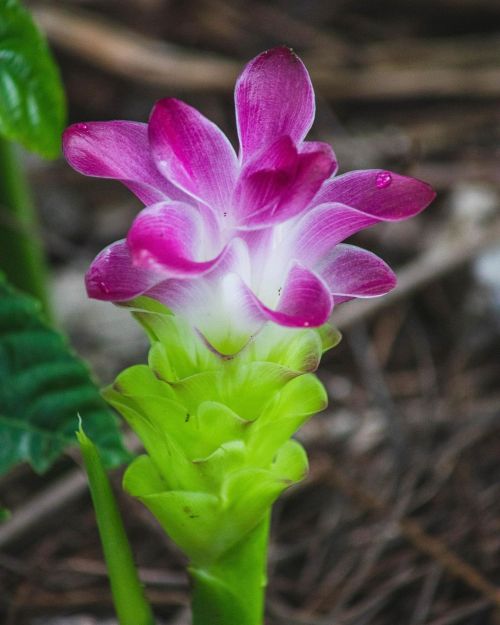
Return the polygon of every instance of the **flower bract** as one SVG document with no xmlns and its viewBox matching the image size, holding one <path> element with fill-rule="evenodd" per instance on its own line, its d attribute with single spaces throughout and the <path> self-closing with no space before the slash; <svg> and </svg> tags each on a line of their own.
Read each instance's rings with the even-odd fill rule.
<svg viewBox="0 0 500 625">
<path fill-rule="evenodd" d="M 64 153 L 69 163 L 83 174 L 120 180 L 144 203 L 125 239 L 111 244 L 96 257 L 85 278 L 90 297 L 116 302 L 128 302 L 144 296 L 157 300 L 190 323 L 213 350 L 225 355 L 238 353 L 267 324 L 291 328 L 318 328 L 327 322 L 334 307 L 348 299 L 381 296 L 396 286 L 395 274 L 383 260 L 366 250 L 344 243 L 349 236 L 378 222 L 404 220 L 422 211 L 434 199 L 434 191 L 424 182 L 385 170 L 364 170 L 338 175 L 335 154 L 327 143 L 305 140 L 314 120 L 315 102 L 311 80 L 301 60 L 289 48 L 279 47 L 261 54 L 248 64 L 236 83 L 235 102 L 239 149 L 238 153 L 220 129 L 187 103 L 171 98 L 158 101 L 147 124 L 124 121 L 79 123 L 69 127 L 64 136 Z"/>
</svg>

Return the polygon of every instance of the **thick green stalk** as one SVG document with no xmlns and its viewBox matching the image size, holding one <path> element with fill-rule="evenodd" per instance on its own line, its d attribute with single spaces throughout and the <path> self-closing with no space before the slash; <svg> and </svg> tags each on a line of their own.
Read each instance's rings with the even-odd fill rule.
<svg viewBox="0 0 500 625">
<path fill-rule="evenodd" d="M 269 515 L 248 535 L 216 562 L 203 566 L 192 565 L 189 569 L 193 583 L 192 605 L 193 625 L 262 625 L 263 621 L 265 588 L 267 583 L 266 572 L 267 549 L 269 530 Z"/>
<path fill-rule="evenodd" d="M 0 269 L 4 272 L 11 283 L 20 289 L 34 296 L 41 302 L 46 314 L 50 317 L 44 254 L 38 234 L 38 225 L 32 199 L 22 166 L 18 159 L 15 146 L 0 137 Z"/>
<path fill-rule="evenodd" d="M 81 428 L 77 435 L 88 476 L 91 494 L 96 514 L 96 518 L 108 571 L 115 608 L 120 625 L 154 625 L 154 618 L 143 588 L 140 582 L 122 520 L 106 473 L 96 448 Z"/>
</svg>

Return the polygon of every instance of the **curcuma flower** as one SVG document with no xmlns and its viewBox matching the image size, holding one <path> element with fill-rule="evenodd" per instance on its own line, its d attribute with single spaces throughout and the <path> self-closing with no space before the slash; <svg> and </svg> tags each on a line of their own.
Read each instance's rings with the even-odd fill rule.
<svg viewBox="0 0 500 625">
<path fill-rule="evenodd" d="M 97 256 L 85 278 L 90 297 L 128 305 L 152 341 L 147 364 L 127 368 L 103 394 L 140 437 L 146 451 L 132 462 L 124 474 L 124 488 L 145 504 L 189 559 L 193 587 L 193 625 L 262 625 L 265 556 L 271 506 L 281 492 L 304 477 L 308 464 L 306 452 L 292 436 L 309 417 L 326 407 L 326 392 L 314 373 L 323 352 L 338 343 L 339 335 L 328 322 L 333 307 L 351 298 L 380 296 L 394 287 L 396 278 L 386 263 L 372 253 L 342 242 L 353 233 L 382 221 L 399 221 L 423 210 L 435 196 L 430 186 L 417 180 L 382 170 L 356 171 L 336 177 L 337 164 L 331 148 L 324 143 L 304 140 L 314 119 L 314 93 L 303 63 L 288 48 L 275 48 L 251 61 L 236 83 L 235 102 L 240 147 L 238 156 L 222 132 L 192 107 L 173 98 L 158 101 L 148 124 L 120 121 L 75 124 L 64 134 L 64 152 L 72 167 L 85 174 L 121 180 L 147 205 L 134 220 L 126 239 L 110 245 Z"/>
<path fill-rule="evenodd" d="M 136 218 L 125 239 L 112 244 L 97 255 L 85 279 L 90 297 L 121 303 L 145 296 L 157 300 L 197 329 L 211 349 L 222 354 L 236 354 L 267 322 L 291 328 L 316 328 L 326 323 L 334 307 L 348 299 L 381 296 L 396 286 L 395 275 L 385 262 L 371 252 L 343 243 L 347 237 L 378 222 L 404 220 L 422 211 L 435 197 L 432 188 L 422 181 L 382 170 L 353 171 L 336 177 L 337 165 L 334 153 L 327 143 L 304 140 L 313 122 L 315 110 L 314 94 L 308 73 L 299 58 L 289 48 L 279 47 L 259 55 L 247 65 L 237 82 L 235 92 L 236 118 L 240 146 L 238 155 L 220 129 L 192 107 L 173 98 L 158 101 L 147 124 L 119 121 L 74 124 L 64 134 L 64 153 L 69 163 L 82 174 L 120 180 L 147 206 Z"/>
</svg>

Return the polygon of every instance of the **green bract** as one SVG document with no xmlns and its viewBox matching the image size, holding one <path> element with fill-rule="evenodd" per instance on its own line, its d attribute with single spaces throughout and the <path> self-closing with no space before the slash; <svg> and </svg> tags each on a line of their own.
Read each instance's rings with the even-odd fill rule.
<svg viewBox="0 0 500 625">
<path fill-rule="evenodd" d="M 313 373 L 324 350 L 336 344 L 341 336 L 331 328 L 292 330 L 272 325 L 266 326 L 240 353 L 231 358 L 215 353 L 189 324 L 154 302 L 141 301 L 141 311 L 133 312 L 150 336 L 151 344 L 148 365 L 133 366 L 120 374 L 114 384 L 104 391 L 105 398 L 121 413 L 143 442 L 147 455 L 140 456 L 130 465 L 124 477 L 124 488 L 144 503 L 158 519 L 166 531 L 198 568 L 218 562 L 257 527 L 267 516 L 271 505 L 283 490 L 302 479 L 307 471 L 307 456 L 300 444 L 290 438 L 311 415 L 325 408 L 327 400 L 325 390 Z"/>
</svg>

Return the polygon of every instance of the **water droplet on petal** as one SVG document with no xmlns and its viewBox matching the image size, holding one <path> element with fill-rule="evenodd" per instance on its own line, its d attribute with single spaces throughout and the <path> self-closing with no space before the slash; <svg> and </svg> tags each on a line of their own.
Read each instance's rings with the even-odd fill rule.
<svg viewBox="0 0 500 625">
<path fill-rule="evenodd" d="M 99 288 L 101 289 L 103 293 L 108 294 L 110 293 L 110 289 L 108 287 L 105 283 L 105 282 L 101 280 L 98 283 Z"/>
<path fill-rule="evenodd" d="M 88 129 L 88 125 L 85 123 L 77 123 L 76 126 L 77 129 L 81 131 L 87 131 Z"/>
<path fill-rule="evenodd" d="M 305 327 L 309 327 L 310 326 L 310 322 L 306 321 L 303 323 L 304 328 Z"/>
<path fill-rule="evenodd" d="M 377 174 L 376 179 L 376 185 L 378 189 L 383 189 L 389 187 L 392 182 L 392 176 L 390 172 L 385 171 Z"/>
</svg>

